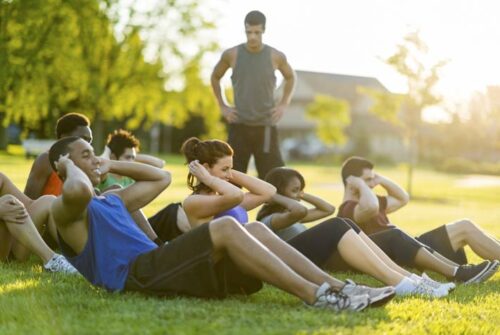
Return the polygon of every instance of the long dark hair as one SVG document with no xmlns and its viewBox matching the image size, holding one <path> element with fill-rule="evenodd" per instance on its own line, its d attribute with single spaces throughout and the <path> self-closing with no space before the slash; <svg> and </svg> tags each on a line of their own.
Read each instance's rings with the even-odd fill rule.
<svg viewBox="0 0 500 335">
<path fill-rule="evenodd" d="M 218 160 L 227 156 L 233 156 L 233 150 L 229 144 L 220 140 L 207 140 L 203 141 L 195 137 L 191 137 L 184 142 L 181 148 L 181 152 L 185 155 L 187 165 L 194 160 L 198 160 L 200 164 L 207 163 L 211 168 Z M 203 190 L 211 190 L 207 186 L 202 183 L 198 184 L 195 184 L 195 178 L 189 171 L 187 178 L 187 182 L 188 186 L 194 193 L 198 193 Z"/>
<path fill-rule="evenodd" d="M 265 181 L 271 184 L 276 187 L 278 195 L 284 195 L 284 191 L 287 186 L 294 177 L 298 178 L 301 185 L 301 190 L 305 189 L 305 181 L 303 176 L 296 170 L 290 168 L 284 167 L 278 167 L 269 171 L 265 177 Z M 286 209 L 284 207 L 278 204 L 265 204 L 259 211 L 257 215 L 257 220 L 261 220 L 261 219 L 270 215 L 274 213 L 282 212 Z"/>
</svg>

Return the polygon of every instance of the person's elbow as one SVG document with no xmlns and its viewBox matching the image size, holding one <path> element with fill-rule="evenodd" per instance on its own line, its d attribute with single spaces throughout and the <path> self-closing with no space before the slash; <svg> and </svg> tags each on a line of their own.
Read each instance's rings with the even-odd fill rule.
<svg viewBox="0 0 500 335">
<path fill-rule="evenodd" d="M 370 219 L 374 217 L 378 214 L 379 210 L 379 208 L 378 204 L 370 204 L 358 208 L 356 212 L 357 212 L 356 219 L 357 217 L 357 221 L 364 221 Z"/>
<path fill-rule="evenodd" d="M 263 195 L 263 202 L 269 202 L 276 193 L 277 191 L 276 187 L 270 184 L 267 184 L 266 187 L 267 187 L 266 190 Z"/>
<path fill-rule="evenodd" d="M 409 203 L 410 199 L 410 195 L 405 191 L 403 191 L 403 193 L 400 199 L 399 198 L 401 205 L 401 207 L 407 205 Z"/>
<path fill-rule="evenodd" d="M 64 183 L 62 195 L 65 202 L 74 203 L 89 203 L 94 194 L 91 186 L 86 182 L 82 180 L 75 181 Z"/>
<path fill-rule="evenodd" d="M 163 189 L 167 188 L 171 183 L 172 180 L 171 173 L 167 171 L 163 170 L 160 172 L 162 173 L 162 177 L 161 177 L 160 181 L 159 181 Z"/>
<path fill-rule="evenodd" d="M 294 219 L 292 220 L 295 222 L 297 222 L 301 220 L 307 215 L 308 211 L 306 207 L 302 205 L 298 204 L 300 205 L 294 206 L 294 207 L 290 209 L 290 217 Z"/>
<path fill-rule="evenodd" d="M 329 216 L 333 214 L 334 214 L 335 210 L 336 210 L 335 206 L 334 206 L 330 204 L 327 205 L 329 206 L 325 206 L 324 211 L 326 212 L 327 216 Z"/>
<path fill-rule="evenodd" d="M 241 189 L 237 188 L 234 188 L 236 189 L 232 191 L 227 194 L 226 195 L 228 200 L 228 204 L 230 202 L 232 206 L 235 206 L 241 204 L 241 203 L 244 199 L 244 193 Z"/>
</svg>

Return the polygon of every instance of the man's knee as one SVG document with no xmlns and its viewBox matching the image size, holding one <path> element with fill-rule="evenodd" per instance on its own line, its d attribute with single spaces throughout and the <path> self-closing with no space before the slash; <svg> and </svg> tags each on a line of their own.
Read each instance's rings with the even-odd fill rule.
<svg viewBox="0 0 500 335">
<path fill-rule="evenodd" d="M 469 219 L 461 219 L 461 220 L 451 223 L 447 225 L 447 230 L 449 231 L 453 231 L 456 233 L 467 235 L 466 234 L 472 233 L 478 230 L 478 228 L 474 222 L 473 222 Z"/>
</svg>

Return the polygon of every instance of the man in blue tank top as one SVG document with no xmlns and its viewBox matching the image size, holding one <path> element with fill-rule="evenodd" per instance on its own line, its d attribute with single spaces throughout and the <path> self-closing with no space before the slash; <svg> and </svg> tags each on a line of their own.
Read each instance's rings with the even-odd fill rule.
<svg viewBox="0 0 500 335">
<path fill-rule="evenodd" d="M 215 95 L 224 117 L 229 124 L 228 142 L 234 150 L 233 164 L 235 170 L 246 172 L 251 155 L 254 155 L 259 178 L 263 179 L 270 169 L 284 165 L 280 151 L 276 124 L 282 117 L 291 99 L 295 81 L 295 75 L 284 54 L 262 42 L 262 36 L 265 31 L 266 18 L 260 11 L 250 11 L 245 18 L 245 30 L 247 38 L 247 42 L 231 48 L 224 51 L 219 62 L 215 65 L 211 78 L 211 84 Z M 232 79 L 235 107 L 229 106 L 224 100 L 221 89 L 220 80 L 230 67 L 232 71 Z M 283 95 L 280 101 L 276 104 L 274 94 L 276 83 L 275 71 L 280 70 L 285 82 Z"/>
<path fill-rule="evenodd" d="M 97 157 L 89 143 L 77 137 L 70 137 L 59 140 L 50 148 L 49 155 L 50 163 L 63 181 L 63 192 L 52 204 L 51 213 L 57 227 L 60 242 L 63 252 L 84 277 L 93 284 L 111 291 L 137 291 L 158 296 L 183 295 L 201 297 L 223 297 L 229 294 L 248 294 L 258 291 L 264 281 L 298 297 L 311 306 L 339 311 L 346 309 L 358 311 L 365 308 L 369 302 L 368 295 L 347 296 L 332 289 L 337 283 L 329 276 L 297 253 L 284 251 L 279 245 L 274 246 L 275 253 L 265 247 L 232 218 L 226 217 L 217 219 L 202 225 L 159 247 L 154 244 L 136 225 L 129 213 L 146 205 L 161 193 L 171 182 L 170 173 L 154 167 L 134 162 L 112 161 Z M 95 196 L 94 187 L 105 173 L 113 173 L 133 178 L 136 182 L 126 188 L 111 191 L 103 196 Z"/>
</svg>

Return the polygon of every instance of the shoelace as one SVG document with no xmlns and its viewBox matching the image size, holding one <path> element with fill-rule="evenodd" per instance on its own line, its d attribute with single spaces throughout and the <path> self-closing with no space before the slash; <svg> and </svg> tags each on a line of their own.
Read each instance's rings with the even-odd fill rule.
<svg viewBox="0 0 500 335">
<path fill-rule="evenodd" d="M 415 288 L 414 293 L 430 295 L 433 295 L 434 292 L 433 292 L 432 288 L 426 285 L 424 285 L 426 284 L 422 281 L 418 283 L 418 284 Z"/>
<path fill-rule="evenodd" d="M 339 310 L 343 310 L 348 308 L 350 306 L 351 302 L 350 298 L 346 295 L 343 293 L 334 291 L 330 289 L 325 292 L 326 299 L 330 304 L 335 305 L 336 305 Z"/>
<path fill-rule="evenodd" d="M 421 281 L 425 284 L 433 288 L 437 289 L 441 287 L 441 284 L 432 280 L 422 277 L 421 276 Z"/>
</svg>

